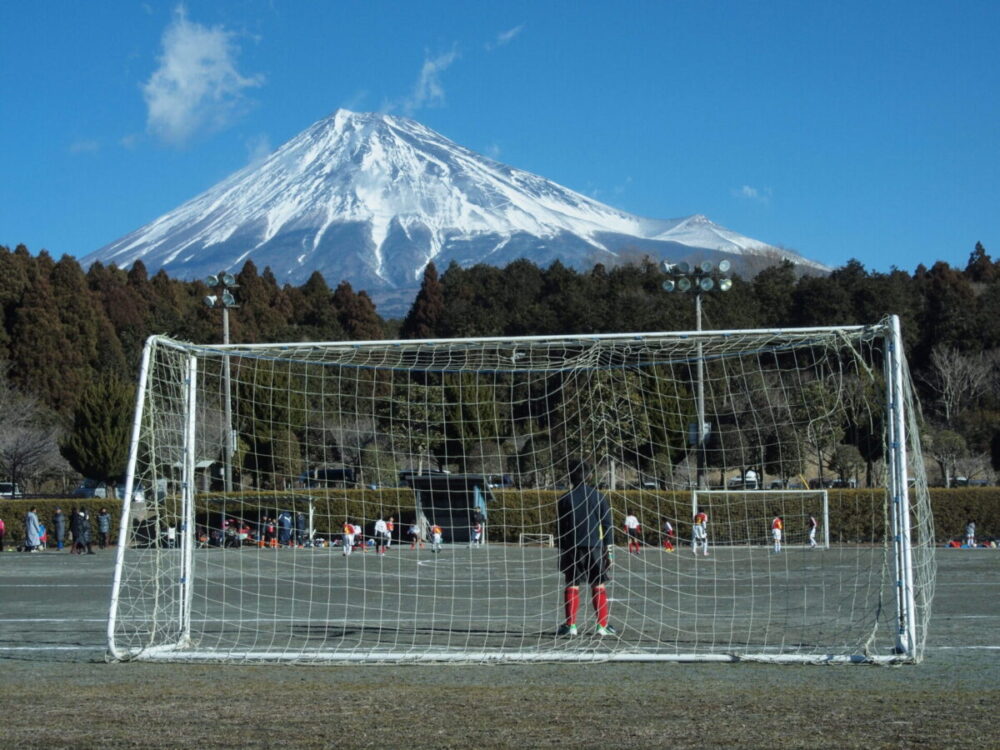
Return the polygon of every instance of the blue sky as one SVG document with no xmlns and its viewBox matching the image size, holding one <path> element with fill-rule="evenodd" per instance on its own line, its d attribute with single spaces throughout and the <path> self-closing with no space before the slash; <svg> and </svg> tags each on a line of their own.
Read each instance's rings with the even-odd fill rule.
<svg viewBox="0 0 1000 750">
<path fill-rule="evenodd" d="M 458 143 L 638 215 L 668 219 L 698 213 L 742 234 L 793 249 L 834 267 L 856 257 L 871 270 L 912 269 L 942 260 L 963 268 L 977 240 L 1000 258 L 1000 2 L 538 2 L 308 2 L 304 0 L 124 1 L 49 0 L 0 3 L 0 244 L 82 256 L 160 216 L 339 108 L 410 115 Z"/>
</svg>

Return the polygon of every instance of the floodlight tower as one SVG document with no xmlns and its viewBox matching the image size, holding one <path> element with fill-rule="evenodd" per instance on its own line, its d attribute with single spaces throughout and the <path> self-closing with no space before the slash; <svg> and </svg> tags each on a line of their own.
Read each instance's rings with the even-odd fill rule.
<svg viewBox="0 0 1000 750">
<path fill-rule="evenodd" d="M 203 282 L 216 293 L 205 297 L 204 302 L 210 308 L 221 307 L 223 326 L 223 345 L 230 344 L 229 324 L 229 310 L 239 307 L 231 290 L 238 288 L 235 278 L 230 274 L 223 271 L 216 275 L 209 275 Z M 232 424 L 231 377 L 229 356 L 227 352 L 223 357 L 225 431 L 224 464 L 224 486 L 227 493 L 232 492 L 232 463 L 235 450 L 235 441 Z"/>
<path fill-rule="evenodd" d="M 732 280 L 728 275 L 732 266 L 728 260 L 722 260 L 716 268 L 710 261 L 705 261 L 691 268 L 685 261 L 674 265 L 664 260 L 662 269 L 672 277 L 663 282 L 662 287 L 666 292 L 693 292 L 695 298 L 696 330 L 700 333 L 702 329 L 702 295 L 716 289 L 720 292 L 729 291 L 732 287 Z M 701 339 L 697 343 L 697 424 L 695 428 L 695 441 L 697 461 L 697 484 L 699 489 L 707 489 L 705 477 L 707 461 L 706 443 L 710 427 L 705 421 L 704 364 Z"/>
</svg>

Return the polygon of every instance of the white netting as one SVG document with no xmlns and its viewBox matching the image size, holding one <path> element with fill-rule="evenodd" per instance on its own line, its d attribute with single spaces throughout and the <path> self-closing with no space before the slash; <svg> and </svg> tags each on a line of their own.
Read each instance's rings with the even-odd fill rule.
<svg viewBox="0 0 1000 750">
<path fill-rule="evenodd" d="M 912 416 L 904 365 L 888 324 L 840 329 L 444 341 L 198 346 L 155 337 L 147 344 L 130 478 L 146 500 L 126 506 L 108 637 L 115 657 L 276 661 L 541 660 L 657 659 L 920 660 L 933 588 L 931 516 Z M 556 500 L 567 491 L 567 464 L 576 457 L 587 459 L 611 505 L 619 539 L 608 588 L 614 637 L 597 638 L 587 595 L 581 609 L 580 636 L 560 638 L 564 584 L 549 536 L 555 533 Z M 692 519 L 698 505 L 708 514 L 709 556 L 691 554 Z M 629 512 L 641 521 L 639 554 L 628 554 L 622 523 Z M 783 549 L 773 552 L 773 517 L 783 518 Z M 359 529 L 345 550 L 344 523 Z M 384 550 L 381 520 L 393 526 Z"/>
</svg>

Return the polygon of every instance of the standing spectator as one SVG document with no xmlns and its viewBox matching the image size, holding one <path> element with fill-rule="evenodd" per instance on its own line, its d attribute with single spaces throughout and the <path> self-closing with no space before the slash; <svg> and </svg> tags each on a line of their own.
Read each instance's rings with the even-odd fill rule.
<svg viewBox="0 0 1000 750">
<path fill-rule="evenodd" d="M 431 529 L 431 540 L 432 544 L 431 551 L 435 553 L 440 553 L 443 537 L 443 530 L 436 522 Z"/>
<path fill-rule="evenodd" d="M 290 511 L 284 510 L 278 514 L 278 544 L 281 546 L 288 546 L 291 544 L 292 530 L 292 517 Z"/>
<path fill-rule="evenodd" d="M 106 549 L 108 545 L 111 526 L 111 517 L 106 507 L 102 507 L 97 517 L 98 527 L 98 542 L 100 550 Z"/>
<path fill-rule="evenodd" d="M 708 556 L 708 536 L 707 531 L 708 515 L 700 508 L 698 508 L 693 520 L 693 524 L 692 528 L 693 534 L 693 552 L 697 556 L 699 545 L 703 546 L 705 556 Z"/>
<path fill-rule="evenodd" d="M 976 533 L 976 525 L 973 519 L 969 519 L 965 528 L 965 545 L 970 548 L 976 548 L 976 543 L 975 539 Z"/>
<path fill-rule="evenodd" d="M 38 551 L 41 544 L 41 534 L 40 523 L 37 514 L 37 508 L 33 505 L 27 513 L 24 520 L 25 532 L 25 551 L 32 552 Z"/>
<path fill-rule="evenodd" d="M 673 526 L 669 520 L 665 520 L 663 527 L 664 533 L 663 548 L 668 551 L 674 551 L 675 547 L 675 541 L 676 533 Z"/>
<path fill-rule="evenodd" d="M 628 552 L 639 555 L 641 550 L 641 536 L 639 519 L 634 514 L 632 510 L 628 511 L 624 521 L 624 527 L 628 541 Z"/>
<path fill-rule="evenodd" d="M 771 530 L 773 542 L 773 553 L 781 553 L 781 548 L 783 525 L 783 521 L 780 515 L 776 514 L 771 523 Z"/>
<path fill-rule="evenodd" d="M 388 538 L 389 534 L 388 530 L 388 526 L 383 516 L 380 515 L 374 526 L 374 538 L 378 554 L 384 554 L 387 547 Z"/>
<path fill-rule="evenodd" d="M 53 515 L 52 526 L 57 550 L 62 550 L 64 547 L 66 532 L 66 517 L 60 507 L 56 507 Z"/>
<path fill-rule="evenodd" d="M 808 525 L 808 536 L 810 549 L 814 549 L 817 547 L 816 536 L 818 527 L 818 523 L 816 519 L 813 515 L 810 515 L 807 523 Z"/>
<path fill-rule="evenodd" d="M 612 516 L 608 500 L 599 490 L 586 484 L 589 471 L 587 465 L 580 459 L 570 465 L 571 491 L 559 498 L 557 505 L 557 531 L 560 569 L 565 578 L 564 603 L 565 620 L 558 630 L 558 635 L 577 635 L 577 617 L 581 584 L 587 582 L 591 588 L 591 597 L 597 620 L 597 632 L 599 636 L 614 635 L 616 631 L 609 624 L 609 606 L 606 590 L 613 538 Z"/>
<path fill-rule="evenodd" d="M 73 552 L 77 554 L 95 554 L 92 549 L 90 521 L 84 508 L 80 507 L 73 514 L 70 521 L 70 526 L 73 539 Z"/>
<path fill-rule="evenodd" d="M 171 518 L 167 521 L 166 538 L 166 545 L 168 549 L 174 549 L 176 545 L 176 535 L 177 529 L 175 520 Z"/>
<path fill-rule="evenodd" d="M 300 510 L 296 515 L 295 521 L 296 525 L 296 542 L 297 546 L 302 547 L 304 546 L 306 535 L 306 517 Z"/>
<path fill-rule="evenodd" d="M 5 524 L 2 518 L 0 518 L 0 553 L 4 552 L 4 540 L 6 531 Z"/>
</svg>

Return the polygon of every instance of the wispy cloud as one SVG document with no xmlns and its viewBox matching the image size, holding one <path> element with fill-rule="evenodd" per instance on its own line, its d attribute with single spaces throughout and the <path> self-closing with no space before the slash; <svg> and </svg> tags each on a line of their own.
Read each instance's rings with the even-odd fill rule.
<svg viewBox="0 0 1000 750">
<path fill-rule="evenodd" d="M 171 145 L 181 146 L 197 134 L 221 129 L 230 123 L 247 105 L 244 90 L 262 85 L 263 77 L 259 75 L 244 76 L 237 69 L 235 62 L 240 50 L 235 42 L 236 34 L 221 27 L 210 28 L 188 20 L 185 8 L 178 5 L 162 39 L 162 52 L 157 69 L 142 89 L 148 107 L 147 124 L 150 132 Z"/>
<path fill-rule="evenodd" d="M 524 28 L 523 23 L 508 30 L 498 33 L 495 39 L 485 45 L 486 50 L 490 51 L 506 45 L 509 43 L 522 32 Z"/>
<path fill-rule="evenodd" d="M 248 156 L 248 164 L 255 165 L 263 161 L 272 151 L 270 140 L 266 134 L 261 133 L 250 137 L 245 140 Z"/>
<path fill-rule="evenodd" d="M 71 154 L 92 153 L 96 152 L 100 149 L 100 145 L 98 141 L 93 139 L 79 139 L 69 144 L 69 151 Z"/>
<path fill-rule="evenodd" d="M 425 58 L 416 83 L 410 95 L 401 103 L 400 107 L 404 114 L 411 116 L 420 109 L 444 105 L 445 93 L 441 79 L 441 75 L 459 56 L 457 50 L 454 49 L 432 58 Z"/>
<path fill-rule="evenodd" d="M 772 190 L 769 188 L 758 188 L 748 185 L 743 185 L 737 190 L 733 191 L 734 196 L 742 199 L 765 204 L 770 202 L 772 195 Z"/>
</svg>

